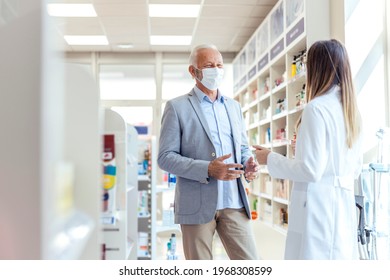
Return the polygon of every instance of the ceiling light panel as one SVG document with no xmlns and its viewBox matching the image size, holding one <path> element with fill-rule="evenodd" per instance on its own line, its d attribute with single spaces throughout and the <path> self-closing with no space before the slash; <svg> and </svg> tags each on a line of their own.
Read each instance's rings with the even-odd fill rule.
<svg viewBox="0 0 390 280">
<path fill-rule="evenodd" d="M 191 44 L 192 36 L 150 36 L 150 41 L 151 45 L 171 45 L 169 46 L 178 45 L 189 45 Z"/>
<path fill-rule="evenodd" d="M 66 42 L 70 45 L 108 45 L 108 41 L 106 37 L 107 36 L 77 36 L 65 35 L 64 38 Z"/>
<path fill-rule="evenodd" d="M 149 17 L 194 17 L 194 18 L 198 17 L 199 13 L 200 5 L 182 4 L 149 4 Z"/>
<path fill-rule="evenodd" d="M 97 15 L 95 10 L 92 4 L 48 4 L 47 7 L 48 14 L 51 16 L 58 17 L 96 17 Z"/>
</svg>

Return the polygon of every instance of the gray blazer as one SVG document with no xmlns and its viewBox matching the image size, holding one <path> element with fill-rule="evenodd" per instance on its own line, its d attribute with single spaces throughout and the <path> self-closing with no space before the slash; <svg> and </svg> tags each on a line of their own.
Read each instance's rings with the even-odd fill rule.
<svg viewBox="0 0 390 280">
<path fill-rule="evenodd" d="M 175 211 L 175 223 L 182 224 L 202 224 L 210 222 L 216 213 L 218 193 L 217 179 L 208 178 L 208 164 L 217 157 L 206 118 L 202 112 L 199 101 L 193 89 L 191 92 L 173 99 L 167 102 L 162 118 L 162 123 L 159 144 L 158 165 L 162 169 L 177 176 L 174 207 Z M 239 103 L 232 99 L 225 97 L 225 104 L 231 124 L 236 158 L 238 163 L 244 164 L 252 155 L 248 145 L 244 121 Z M 239 191 L 249 219 L 251 215 L 248 200 L 241 178 L 237 179 Z"/>
</svg>

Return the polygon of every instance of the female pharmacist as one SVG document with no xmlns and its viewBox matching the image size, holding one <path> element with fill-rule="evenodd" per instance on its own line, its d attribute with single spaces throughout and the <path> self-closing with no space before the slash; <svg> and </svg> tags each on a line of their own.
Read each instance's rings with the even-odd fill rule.
<svg viewBox="0 0 390 280">
<path fill-rule="evenodd" d="M 316 41 L 309 49 L 307 59 L 307 99 L 308 103 L 303 111 L 297 134 L 295 159 L 290 159 L 256 145 L 255 153 L 259 164 L 267 164 L 270 175 L 275 178 L 288 179 L 293 181 L 289 212 L 289 222 L 285 253 L 285 259 L 354 259 L 358 258 L 357 245 L 357 221 L 354 194 L 354 179 L 358 176 L 361 165 L 361 154 L 360 150 L 361 134 L 361 124 L 355 92 L 353 86 L 349 61 L 345 47 L 338 40 Z"/>
</svg>

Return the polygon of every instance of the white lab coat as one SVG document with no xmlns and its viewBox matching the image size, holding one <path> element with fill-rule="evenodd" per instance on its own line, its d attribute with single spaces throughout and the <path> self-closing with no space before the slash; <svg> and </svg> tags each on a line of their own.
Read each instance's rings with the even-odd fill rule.
<svg viewBox="0 0 390 280">
<path fill-rule="evenodd" d="M 285 259 L 358 259 L 357 242 L 357 220 L 354 193 L 354 179 L 358 177 L 361 167 L 360 139 L 352 149 L 347 149 L 344 119 L 340 99 L 340 90 L 339 86 L 334 86 L 327 94 L 315 98 L 307 104 L 303 112 L 301 125 L 297 134 L 296 151 L 295 159 L 290 159 L 273 152 L 268 155 L 267 164 L 271 177 L 293 180 L 293 185 L 289 208 L 289 219 L 285 253 Z"/>
</svg>

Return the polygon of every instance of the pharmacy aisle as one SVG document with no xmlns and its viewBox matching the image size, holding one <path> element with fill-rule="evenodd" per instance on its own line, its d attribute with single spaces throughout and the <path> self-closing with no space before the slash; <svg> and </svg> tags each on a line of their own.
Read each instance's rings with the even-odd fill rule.
<svg viewBox="0 0 390 280">
<path fill-rule="evenodd" d="M 168 243 L 171 242 L 171 237 L 172 233 L 168 232 L 163 232 L 158 235 L 157 241 L 157 245 L 156 260 L 167 260 L 171 256 L 171 252 L 168 249 Z M 227 255 L 220 239 L 216 233 L 214 238 L 213 247 L 214 245 L 213 252 L 214 260 L 227 260 L 229 259 Z M 184 255 L 182 242 L 181 233 L 176 233 L 176 243 L 175 256 L 177 260 L 186 260 Z"/>
</svg>

